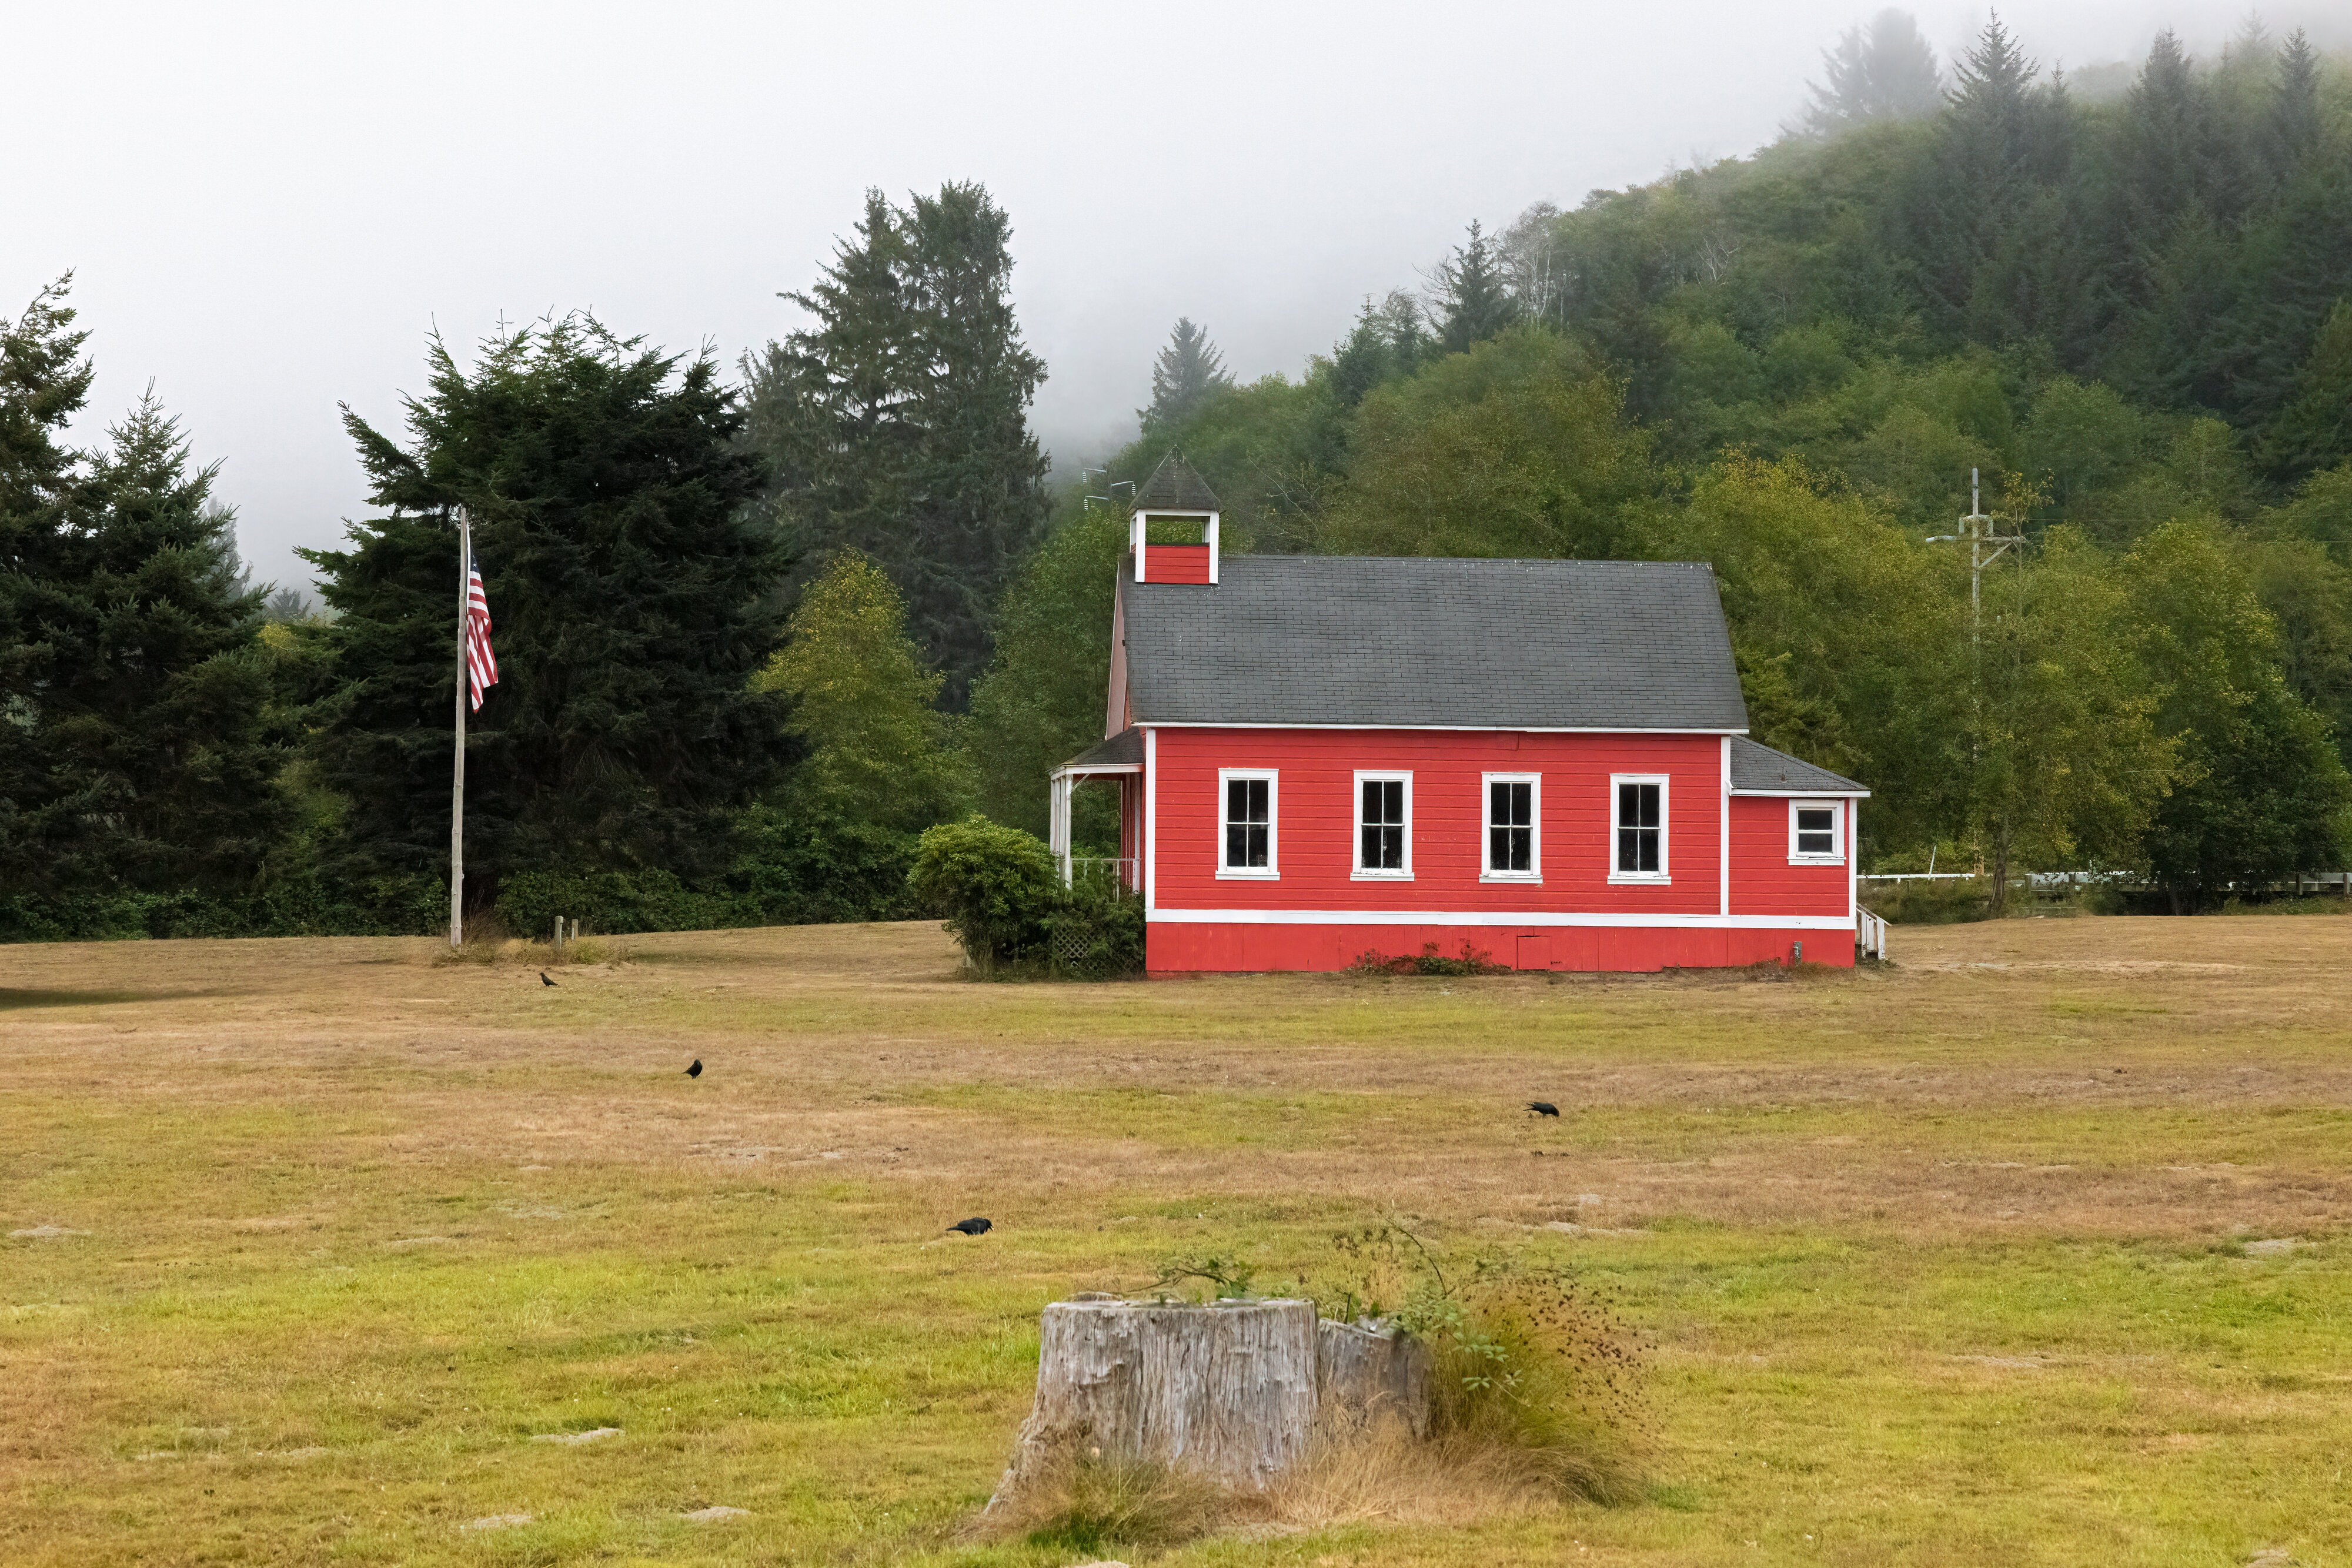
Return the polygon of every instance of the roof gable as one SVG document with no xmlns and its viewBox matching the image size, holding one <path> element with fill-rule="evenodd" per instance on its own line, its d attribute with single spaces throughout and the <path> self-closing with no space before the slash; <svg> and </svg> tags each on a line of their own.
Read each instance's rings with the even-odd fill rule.
<svg viewBox="0 0 2352 1568">
<path fill-rule="evenodd" d="M 1564 560 L 1227 556 L 1219 585 L 1123 583 L 1130 722 L 1153 724 L 1563 729 L 1744 731 L 1748 721 L 1713 574 L 1706 564 Z"/>
</svg>

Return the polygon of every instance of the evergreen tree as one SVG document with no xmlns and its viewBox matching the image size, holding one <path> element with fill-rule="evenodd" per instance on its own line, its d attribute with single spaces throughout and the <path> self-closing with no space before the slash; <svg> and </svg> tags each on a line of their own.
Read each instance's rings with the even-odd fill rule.
<svg viewBox="0 0 2352 1568">
<path fill-rule="evenodd" d="M 2040 188 L 2062 175 L 2071 155 L 2071 122 L 2062 89 L 2036 90 L 2037 67 L 1996 14 L 1955 67 L 1948 110 L 1937 124 L 1933 153 L 1918 169 L 1909 204 L 1913 256 L 1927 290 L 1931 319 L 1948 333 L 2009 337 L 2019 324 L 2002 306 L 2008 280 L 1999 262 L 2028 253 L 2017 244 Z"/>
<path fill-rule="evenodd" d="M 1470 224 L 1467 242 L 1438 268 L 1434 281 L 1440 323 L 1436 340 L 1444 352 L 1459 353 L 1500 333 L 1518 320 L 1519 309 L 1508 288 L 1496 245 L 1483 234 L 1479 222 Z"/>
<path fill-rule="evenodd" d="M 74 329 L 75 312 L 66 304 L 71 275 L 43 288 L 16 320 L 0 324 L 0 814 L 11 810 L 32 761 L 15 755 L 47 674 L 51 651 L 41 631 L 45 603 L 76 570 L 68 517 L 80 471 L 78 455 L 60 442 L 67 426 L 84 403 L 95 370 L 81 352 L 88 332 Z M 0 843 L 10 841 L 0 822 Z"/>
<path fill-rule="evenodd" d="M 271 664 L 258 639 L 268 586 L 247 586 L 236 552 L 233 514 L 211 499 L 215 467 L 190 468 L 187 443 L 151 395 L 137 405 L 94 459 L 79 508 L 88 564 L 72 616 L 52 623 L 60 634 L 42 706 L 55 742 L 50 759 L 93 869 L 141 891 L 239 892 L 251 887 L 289 813 L 273 783 L 289 753 L 275 716 Z"/>
<path fill-rule="evenodd" d="M 492 340 L 470 371 L 434 341 L 427 394 L 407 400 L 405 447 L 345 413 L 382 517 L 353 526 L 348 549 L 301 552 L 322 571 L 321 594 L 338 617 L 305 632 L 325 646 L 331 687 L 315 747 L 319 777 L 345 798 L 345 852 L 350 871 L 391 879 L 437 878 L 446 864 L 458 561 L 453 509 L 468 507 L 501 675 L 467 723 L 467 904 L 487 906 L 509 874 L 665 868 L 690 877 L 725 854 L 722 814 L 774 781 L 786 755 L 781 699 L 748 685 L 776 643 L 776 588 L 790 561 L 777 539 L 745 514 L 761 481 L 759 460 L 740 444 L 742 417 L 708 354 L 688 362 L 572 315 Z"/>
<path fill-rule="evenodd" d="M 965 761 L 947 719 L 933 706 L 942 677 L 925 671 L 907 633 L 905 606 L 887 577 L 858 552 L 844 549 L 804 591 L 789 624 L 788 640 L 754 681 L 759 689 L 779 692 L 793 702 L 790 729 L 806 748 L 787 791 L 794 805 L 833 820 L 912 832 L 960 814 L 970 795 Z"/>
<path fill-rule="evenodd" d="M 1331 361 L 1331 383 L 1334 398 L 1343 408 L 1353 409 L 1368 392 L 1391 376 L 1393 362 L 1387 321 L 1367 295 L 1356 322 L 1346 338 L 1334 347 Z"/>
<path fill-rule="evenodd" d="M 2303 29 L 2295 29 L 2277 53 L 2276 89 L 2270 110 L 2263 150 L 2273 178 L 2283 184 L 2299 174 L 2320 146 L 2322 123 L 2319 97 L 2319 59 Z"/>
<path fill-rule="evenodd" d="M 769 457 L 773 476 L 767 504 L 775 523 L 814 569 L 835 549 L 856 548 L 880 566 L 908 600 L 912 630 L 929 664 L 946 674 L 945 701 L 959 709 L 989 651 L 989 616 L 1045 520 L 1045 460 L 1025 419 L 1045 368 L 1022 343 L 1010 299 L 1009 220 L 981 185 L 951 183 L 899 209 L 872 191 L 856 233 L 812 290 L 785 295 L 816 319 L 746 365 L 752 385 L 751 443 Z"/>
<path fill-rule="evenodd" d="M 2352 295 L 2336 304 L 2321 327 L 2291 395 L 2267 435 L 2263 452 L 2270 466 L 2283 476 L 2299 478 L 2352 457 Z"/>
<path fill-rule="evenodd" d="M 2126 98 L 2119 154 L 2129 244 L 2145 257 L 2152 255 L 2189 215 L 2201 210 L 2208 196 L 2228 184 L 2220 178 L 2210 107 L 2190 60 L 2169 28 L 2158 32 L 2138 76 Z"/>
<path fill-rule="evenodd" d="M 1127 519 L 1110 508 L 1065 516 L 1030 561 L 1004 604 L 995 661 L 975 688 L 971 714 L 982 792 L 981 807 L 991 819 L 1043 835 L 1048 827 L 1046 780 L 1051 770 L 1103 738 L 1113 601 L 1118 568 L 1128 546 Z M 1076 838 L 1082 843 L 1116 845 L 1115 791 L 1095 786 L 1075 794 Z"/>
<path fill-rule="evenodd" d="M 1171 331 L 1171 340 L 1156 357 L 1152 376 L 1152 395 L 1150 406 L 1138 412 L 1147 436 L 1163 435 L 1181 426 L 1211 396 L 1234 385 L 1223 364 L 1221 354 L 1202 328 L 1181 317 Z"/>
<path fill-rule="evenodd" d="M 57 439 L 85 398 L 91 373 L 60 280 L 0 336 L 0 877 L 14 893 L 58 897 L 134 890 L 235 892 L 250 886 L 284 816 L 272 782 L 284 757 L 272 716 L 270 665 L 257 643 L 262 591 L 242 585 L 230 514 L 211 501 L 212 468 L 190 470 L 185 440 L 150 396 L 110 433 L 107 447 L 85 460 Z"/>
<path fill-rule="evenodd" d="M 1817 137 L 1832 137 L 1861 126 L 1892 120 L 1923 118 L 1936 113 L 1943 100 L 1940 66 L 1909 13 L 1888 7 L 1865 25 L 1847 29 L 1835 49 L 1822 51 L 1826 80 L 1810 87 L 1811 102 L 1805 116 L 1805 131 Z"/>
</svg>

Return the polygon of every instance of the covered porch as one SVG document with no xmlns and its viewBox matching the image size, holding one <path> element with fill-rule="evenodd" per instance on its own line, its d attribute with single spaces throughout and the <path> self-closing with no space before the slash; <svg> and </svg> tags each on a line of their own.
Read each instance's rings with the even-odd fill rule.
<svg viewBox="0 0 2352 1568">
<path fill-rule="evenodd" d="M 1142 888 L 1139 851 L 1141 837 L 1139 821 L 1143 750 L 1141 731 L 1130 727 L 1053 770 L 1049 778 L 1049 846 L 1066 886 L 1103 878 L 1137 893 Z M 1092 779 L 1109 779 L 1117 784 L 1119 799 L 1119 845 L 1117 856 L 1076 857 L 1073 850 L 1073 799 L 1077 785 Z"/>
</svg>

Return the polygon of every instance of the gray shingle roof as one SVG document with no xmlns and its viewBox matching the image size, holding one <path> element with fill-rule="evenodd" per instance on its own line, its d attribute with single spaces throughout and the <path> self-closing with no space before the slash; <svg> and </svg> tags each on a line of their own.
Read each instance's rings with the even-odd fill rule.
<svg viewBox="0 0 2352 1568">
<path fill-rule="evenodd" d="M 1867 795 L 1869 791 L 1854 781 L 1740 736 L 1731 742 L 1731 784 L 1734 790 L 1804 791 L 1829 794 Z"/>
<path fill-rule="evenodd" d="M 1222 511 L 1220 502 L 1202 477 L 1172 448 L 1139 488 L 1132 509 L 1139 510 L 1201 511 Z"/>
<path fill-rule="evenodd" d="M 1098 743 L 1064 766 L 1071 768 L 1118 765 L 1140 765 L 1143 760 L 1142 732 L 1131 727 Z"/>
<path fill-rule="evenodd" d="M 1743 731 L 1748 721 L 1713 574 L 1706 564 L 1553 560 L 1225 556 L 1218 586 L 1125 582 L 1130 716 L 1139 723 L 1644 729 Z"/>
</svg>

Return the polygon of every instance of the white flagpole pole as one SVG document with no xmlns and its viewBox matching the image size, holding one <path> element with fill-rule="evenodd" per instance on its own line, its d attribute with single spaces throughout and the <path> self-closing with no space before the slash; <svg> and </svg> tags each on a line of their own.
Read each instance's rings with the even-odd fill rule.
<svg viewBox="0 0 2352 1568">
<path fill-rule="evenodd" d="M 467 685 L 467 635 L 469 609 L 470 525 L 467 511 L 461 505 L 457 511 L 461 544 L 458 578 L 458 608 L 451 836 L 449 942 L 453 949 L 462 946 L 463 830 Z"/>
</svg>

